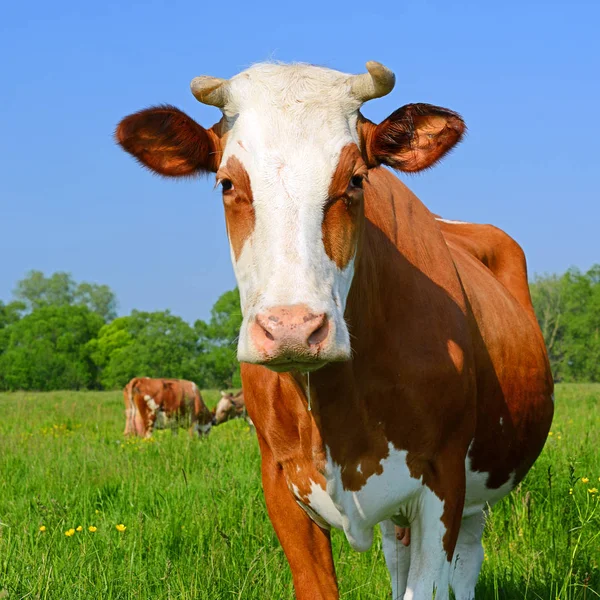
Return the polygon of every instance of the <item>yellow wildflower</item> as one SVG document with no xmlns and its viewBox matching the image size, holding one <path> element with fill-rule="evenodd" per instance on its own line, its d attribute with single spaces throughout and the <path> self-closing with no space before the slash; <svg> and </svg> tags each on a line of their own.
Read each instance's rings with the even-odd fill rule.
<svg viewBox="0 0 600 600">
<path fill-rule="evenodd" d="M 570 488 L 569 490 L 569 494 L 572 495 L 573 493 L 573 488 Z"/>
<path fill-rule="evenodd" d="M 43 525 L 39 527 L 39 531 L 41 532 L 45 532 L 46 530 L 46 526 Z"/>
<path fill-rule="evenodd" d="M 88 530 L 93 533 L 97 531 L 97 527 L 93 526 L 89 526 Z"/>
<path fill-rule="evenodd" d="M 99 514 L 100 512 L 97 508 L 95 511 L 95 514 Z"/>
<path fill-rule="evenodd" d="M 581 482 L 585 484 L 589 482 L 589 478 L 587 477 L 582 477 L 581 480 Z"/>
<path fill-rule="evenodd" d="M 557 439 L 560 440 L 562 439 L 562 435 L 560 433 L 557 435 Z"/>
<path fill-rule="evenodd" d="M 83 528 L 81 525 L 77 527 L 76 530 L 77 532 L 81 532 L 83 529 Z"/>
<path fill-rule="evenodd" d="M 549 431 L 548 436 L 552 436 L 555 434 L 551 431 Z"/>
<path fill-rule="evenodd" d="M 75 529 L 72 528 L 64 532 L 67 537 L 70 537 L 74 535 L 75 533 Z"/>
<path fill-rule="evenodd" d="M 120 532 L 124 532 L 126 530 L 126 526 L 123 524 L 118 524 L 117 526 L 116 524 L 116 529 Z"/>
<path fill-rule="evenodd" d="M 593 488 L 589 488 L 588 491 L 590 494 L 594 494 L 598 493 L 598 489 L 594 487 Z"/>
</svg>

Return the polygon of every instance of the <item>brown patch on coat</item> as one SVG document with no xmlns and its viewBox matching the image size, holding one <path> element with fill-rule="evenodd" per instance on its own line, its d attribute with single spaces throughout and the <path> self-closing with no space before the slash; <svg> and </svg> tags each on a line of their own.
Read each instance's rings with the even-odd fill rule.
<svg viewBox="0 0 600 600">
<path fill-rule="evenodd" d="M 190 176 L 217 171 L 221 147 L 221 141 L 215 129 L 206 130 L 183 112 L 173 106 L 164 105 L 139 111 L 123 119 L 119 124 L 115 132 L 115 138 L 124 150 L 133 155 L 142 165 L 163 176 L 174 177 Z"/>
<path fill-rule="evenodd" d="M 357 248 L 358 234 L 360 230 L 360 220 L 363 214 L 363 187 L 352 185 L 353 176 L 365 178 L 367 171 L 359 150 L 355 144 L 349 144 L 342 149 L 337 167 L 333 174 L 328 193 L 328 201 L 325 206 L 322 224 L 322 237 L 325 250 L 330 259 L 334 261 L 340 270 L 344 269 L 355 254 Z"/>
<path fill-rule="evenodd" d="M 228 236 L 234 253 L 235 259 L 238 260 L 246 241 L 254 231 L 255 221 L 255 214 L 253 204 L 253 197 L 250 179 L 246 170 L 237 157 L 231 155 L 225 165 L 218 170 L 217 177 L 218 181 L 229 180 L 233 183 L 233 188 L 223 192 L 223 198 Z"/>
</svg>

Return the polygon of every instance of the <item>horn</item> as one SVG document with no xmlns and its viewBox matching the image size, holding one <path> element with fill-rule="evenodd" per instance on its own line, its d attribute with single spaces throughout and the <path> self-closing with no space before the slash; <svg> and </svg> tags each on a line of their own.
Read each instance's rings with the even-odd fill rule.
<svg viewBox="0 0 600 600">
<path fill-rule="evenodd" d="M 380 63 L 373 61 L 366 62 L 367 73 L 356 75 L 350 77 L 351 89 L 351 94 L 358 100 L 363 103 L 369 100 L 381 97 L 390 93 L 395 84 L 395 76 L 393 72 Z"/>
<path fill-rule="evenodd" d="M 190 85 L 193 94 L 197 100 L 205 104 L 211 105 L 223 109 L 229 100 L 229 83 L 227 80 L 208 76 L 201 76 L 193 79 Z"/>
</svg>

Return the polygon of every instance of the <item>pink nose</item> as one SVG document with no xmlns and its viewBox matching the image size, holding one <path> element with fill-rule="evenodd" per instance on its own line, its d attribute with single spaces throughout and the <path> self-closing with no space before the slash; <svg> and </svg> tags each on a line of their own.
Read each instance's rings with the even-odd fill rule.
<svg viewBox="0 0 600 600">
<path fill-rule="evenodd" d="M 250 334 L 253 342 L 258 351 L 266 358 L 272 359 L 284 355 L 309 358 L 316 356 L 329 334 L 329 324 L 327 316 L 323 313 L 315 314 L 305 305 L 293 305 L 291 306 L 278 306 L 256 316 L 255 322 L 250 326 Z"/>
</svg>

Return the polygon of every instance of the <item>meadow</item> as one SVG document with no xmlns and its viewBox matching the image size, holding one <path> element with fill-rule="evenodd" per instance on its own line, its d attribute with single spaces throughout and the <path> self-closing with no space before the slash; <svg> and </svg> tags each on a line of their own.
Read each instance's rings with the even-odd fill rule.
<svg viewBox="0 0 600 600">
<path fill-rule="evenodd" d="M 69 392 L 15 393 L 0 395 L 0 598 L 65 599 L 293 599 L 291 575 L 266 513 L 260 482 L 259 455 L 255 434 L 240 420 L 214 429 L 207 439 L 193 440 L 182 430 L 178 436 L 164 430 L 148 440 L 123 438 L 124 420 L 121 392 Z M 507 498 L 492 509 L 484 537 L 485 560 L 477 591 L 479 600 L 498 599 L 591 600 L 600 596 L 600 385 L 566 384 L 557 386 L 555 420 L 543 454 L 522 484 Z M 342 598 L 354 599 L 385 599 L 391 595 L 379 537 L 367 554 L 353 552 L 338 531 L 333 533 L 334 550 Z M 208 404 L 214 406 L 218 393 L 203 392 Z"/>
</svg>

